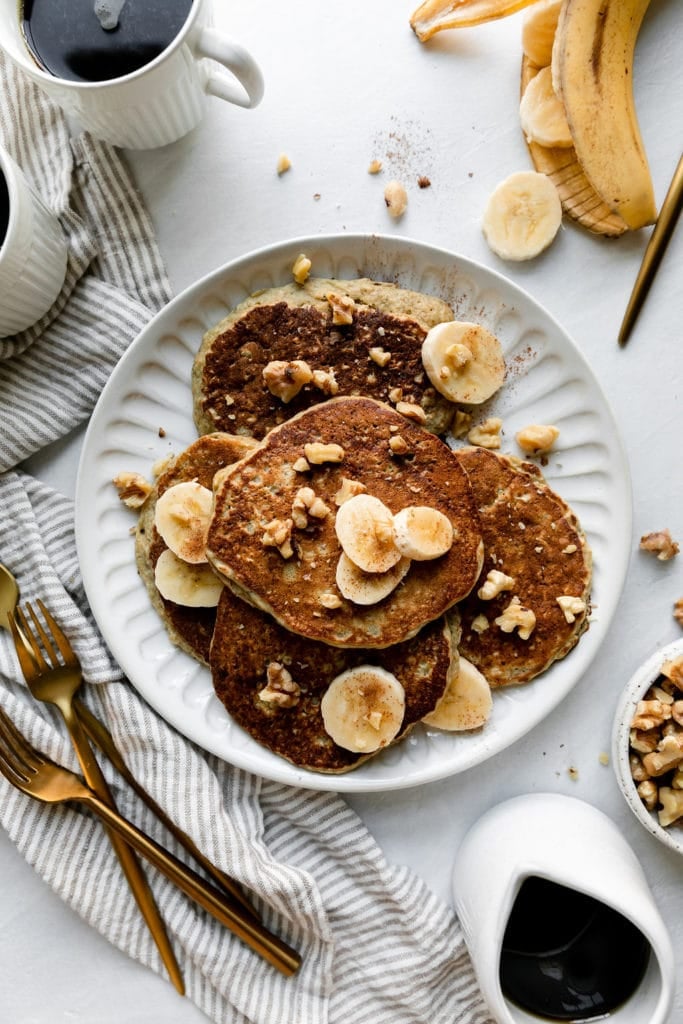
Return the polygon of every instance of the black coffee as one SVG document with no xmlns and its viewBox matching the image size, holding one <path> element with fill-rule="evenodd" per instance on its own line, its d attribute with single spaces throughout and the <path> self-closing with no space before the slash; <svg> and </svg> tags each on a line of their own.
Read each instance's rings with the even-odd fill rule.
<svg viewBox="0 0 683 1024">
<path fill-rule="evenodd" d="M 192 0 L 77 0 L 23 0 L 20 10 L 23 34 L 30 52 L 41 68 L 56 77 L 77 81 L 96 82 L 109 80 L 127 75 L 146 65 L 166 49 L 184 25 L 192 5 Z"/>
<path fill-rule="evenodd" d="M 650 945 L 638 928 L 615 910 L 584 894 L 538 877 L 531 877 L 524 881 L 513 907 L 504 937 L 500 963 L 500 979 L 503 992 L 517 1005 L 546 1020 L 561 1021 L 589 1021 L 609 1015 L 630 997 L 642 980 L 650 955 Z"/>
<path fill-rule="evenodd" d="M 3 173 L 0 170 L 0 249 L 6 237 L 9 221 L 9 194 L 7 184 Z"/>
</svg>

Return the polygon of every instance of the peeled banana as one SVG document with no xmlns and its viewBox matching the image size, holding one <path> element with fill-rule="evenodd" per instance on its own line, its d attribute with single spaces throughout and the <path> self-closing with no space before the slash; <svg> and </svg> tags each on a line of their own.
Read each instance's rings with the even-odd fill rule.
<svg viewBox="0 0 683 1024">
<path fill-rule="evenodd" d="M 450 401 L 471 404 L 480 404 L 493 395 L 503 384 L 505 375 L 505 362 L 499 341 L 493 334 L 481 325 L 464 321 L 450 321 L 438 324 L 430 329 L 424 339 L 421 352 L 423 365 L 432 385 Z"/>
<path fill-rule="evenodd" d="M 544 67 L 529 82 L 523 93 L 520 105 L 520 118 L 522 129 L 527 140 L 548 147 L 568 148 L 572 146 L 572 137 L 562 103 L 553 88 L 551 67 Z"/>
<path fill-rule="evenodd" d="M 541 0 L 525 11 L 522 27 L 522 49 L 525 55 L 539 68 L 549 66 L 551 62 L 553 44 L 560 10 L 563 0 Z"/>
<path fill-rule="evenodd" d="M 650 0 L 565 0 L 560 12 L 552 59 L 553 84 L 563 104 L 578 159 L 588 179 L 599 196 L 634 230 L 656 220 L 656 207 L 651 177 L 635 111 L 633 92 L 633 62 L 636 39 Z"/>
<path fill-rule="evenodd" d="M 402 685 L 394 675 L 381 667 L 369 665 L 361 665 L 343 672 L 332 681 L 322 698 L 320 707 L 325 729 L 337 745 L 349 751 L 360 753 L 370 753 L 388 745 L 400 731 L 405 711 L 405 693 Z"/>
</svg>

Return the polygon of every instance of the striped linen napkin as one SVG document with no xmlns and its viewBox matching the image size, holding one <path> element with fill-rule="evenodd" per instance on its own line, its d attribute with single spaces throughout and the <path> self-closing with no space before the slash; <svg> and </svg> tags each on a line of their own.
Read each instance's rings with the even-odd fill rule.
<svg viewBox="0 0 683 1024">
<path fill-rule="evenodd" d="M 0 559 L 18 575 L 23 599 L 43 598 L 70 637 L 84 667 L 83 699 L 108 726 L 134 775 L 214 863 L 247 886 L 265 923 L 304 955 L 301 969 L 293 979 L 283 978 L 152 869 L 148 874 L 184 974 L 189 998 L 213 1021 L 223 1024 L 334 1024 L 341 1021 L 357 1024 L 485 1024 L 489 1021 L 456 918 L 419 877 L 406 868 L 390 865 L 359 818 L 338 795 L 296 790 L 252 776 L 208 755 L 177 733 L 145 704 L 112 662 L 87 606 L 76 555 L 72 503 L 20 469 L 20 461 L 68 432 L 88 416 L 113 366 L 151 315 L 169 298 L 170 290 L 149 220 L 117 151 L 87 137 L 70 138 L 63 116 L 0 56 L 1 139 L 59 217 L 70 242 L 69 269 L 62 294 L 40 325 L 0 343 Z M 23 855 L 55 892 L 122 951 L 161 974 L 164 967 L 98 820 L 72 806 L 47 807 L 25 797 L 0 778 L 0 822 Z M 22 681 L 8 634 L 0 636 L 0 703 L 34 744 L 56 760 L 78 772 L 76 756 L 54 710 L 31 699 Z M 183 852 L 105 760 L 103 768 L 121 813 L 180 857 Z"/>
</svg>

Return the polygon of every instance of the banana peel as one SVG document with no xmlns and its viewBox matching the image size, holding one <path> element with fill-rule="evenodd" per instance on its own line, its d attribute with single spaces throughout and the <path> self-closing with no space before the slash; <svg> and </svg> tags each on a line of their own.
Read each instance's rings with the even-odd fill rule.
<svg viewBox="0 0 683 1024">
<path fill-rule="evenodd" d="M 410 24 L 420 41 L 425 42 L 438 32 L 446 29 L 470 27 L 490 21 L 506 17 L 538 1 L 536 0 L 425 0 L 411 15 Z"/>
</svg>

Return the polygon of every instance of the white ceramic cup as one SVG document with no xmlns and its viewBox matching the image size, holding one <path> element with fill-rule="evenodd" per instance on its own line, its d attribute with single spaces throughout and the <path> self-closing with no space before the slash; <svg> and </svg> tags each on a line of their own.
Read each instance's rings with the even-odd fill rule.
<svg viewBox="0 0 683 1024">
<path fill-rule="evenodd" d="M 58 219 L 28 183 L 21 169 L 5 150 L 0 146 L 0 170 L 5 180 L 9 197 L 9 218 L 6 233 L 0 245 L 0 338 L 11 336 L 29 327 L 41 318 L 54 303 L 64 282 L 68 250 L 67 241 Z"/>
<path fill-rule="evenodd" d="M 258 65 L 246 50 L 210 27 L 212 0 L 194 0 L 186 22 L 169 46 L 153 60 L 129 75 L 100 82 L 79 82 L 56 77 L 42 70 L 32 58 L 22 34 L 17 0 L 0 0 L 0 46 L 45 93 L 93 135 L 116 146 L 135 149 L 155 148 L 177 140 L 197 125 L 204 115 L 206 95 L 210 94 L 243 107 L 255 107 L 263 96 L 263 78 Z M 224 66 L 231 74 L 218 70 L 205 58 Z"/>
<path fill-rule="evenodd" d="M 562 885 L 594 898 L 623 915 L 637 927 L 651 945 L 651 956 L 642 982 L 630 998 L 609 1015 L 610 1024 L 667 1024 L 675 990 L 675 964 L 671 941 L 636 856 L 611 819 L 584 801 L 558 794 L 543 793 L 516 797 L 491 809 L 470 829 L 457 853 L 453 876 L 454 902 L 483 995 L 497 1024 L 539 1024 L 548 1019 L 525 1011 L 506 998 L 500 984 L 500 959 L 506 925 L 523 882 L 533 876 Z"/>
</svg>

